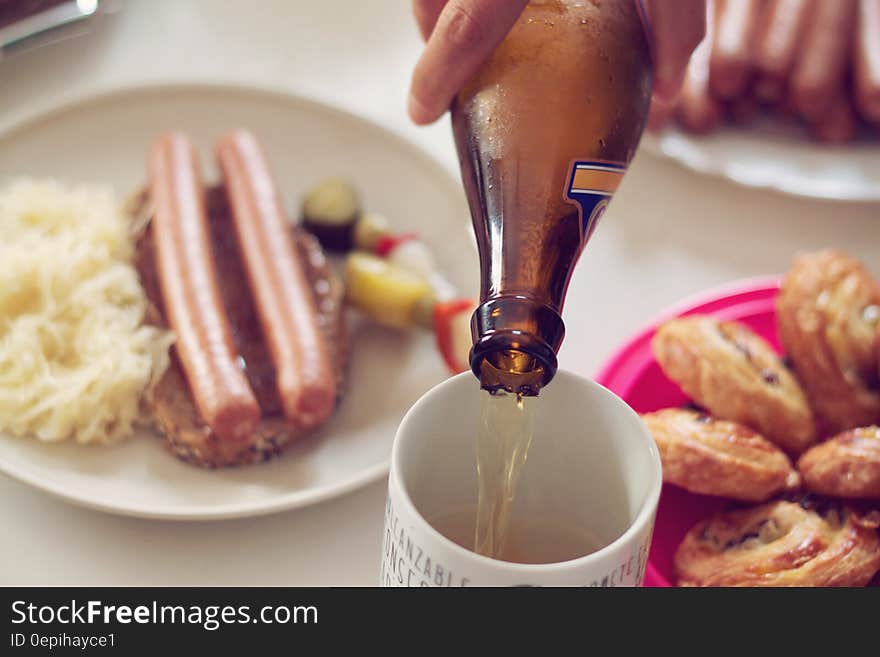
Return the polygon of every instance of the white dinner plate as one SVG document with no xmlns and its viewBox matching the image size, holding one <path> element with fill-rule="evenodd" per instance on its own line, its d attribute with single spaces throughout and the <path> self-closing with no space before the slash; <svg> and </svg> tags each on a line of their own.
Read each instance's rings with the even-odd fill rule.
<svg viewBox="0 0 880 657">
<path fill-rule="evenodd" d="M 748 126 L 724 126 L 709 135 L 701 136 L 688 134 L 674 125 L 655 135 L 645 134 L 642 145 L 647 151 L 671 158 L 686 167 L 701 173 L 721 176 L 744 186 L 771 189 L 801 197 L 842 201 L 880 201 L 880 140 L 867 138 L 848 145 L 834 146 L 817 144 L 806 137 L 801 127 L 768 117 L 760 118 Z"/>
<path fill-rule="evenodd" d="M 388 216 L 395 228 L 418 232 L 435 253 L 439 268 L 462 293 L 472 295 L 478 281 L 477 257 L 471 242 L 467 209 L 459 182 L 415 146 L 375 124 L 319 103 L 273 92 L 213 85 L 183 85 L 122 90 L 61 107 L 0 135 L 0 181 L 20 175 L 112 184 L 122 196 L 144 182 L 146 150 L 156 136 L 167 129 L 182 129 L 191 135 L 200 148 L 206 180 L 216 179 L 211 144 L 225 131 L 238 126 L 252 129 L 264 143 L 286 202 L 293 208 L 309 185 L 330 174 L 350 177 L 361 191 L 365 207 Z M 80 505 L 120 514 L 169 519 L 214 519 L 263 514 L 306 505 L 340 495 L 387 475 L 391 443 L 398 423 L 409 406 L 426 390 L 449 376 L 428 332 L 402 333 L 363 323 L 352 335 L 352 354 L 346 394 L 336 415 L 318 434 L 288 449 L 278 459 L 255 466 L 209 471 L 182 463 L 168 453 L 159 435 L 146 431 L 117 446 L 103 447 L 45 443 L 0 435 L 0 471 L 26 483 Z"/>
</svg>

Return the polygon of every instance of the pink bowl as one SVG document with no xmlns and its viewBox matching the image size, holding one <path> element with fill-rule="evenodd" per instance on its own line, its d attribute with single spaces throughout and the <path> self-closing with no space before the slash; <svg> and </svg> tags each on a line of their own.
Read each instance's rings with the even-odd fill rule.
<svg viewBox="0 0 880 657">
<path fill-rule="evenodd" d="M 622 346 L 599 371 L 596 380 L 617 394 L 639 413 L 685 404 L 688 400 L 677 385 L 664 376 L 651 351 L 650 342 L 658 326 L 669 319 L 692 314 L 707 314 L 726 320 L 737 320 L 746 324 L 779 349 L 775 317 L 775 301 L 781 280 L 777 277 L 765 277 L 736 282 L 701 294 L 665 312 Z M 644 586 L 673 586 L 673 556 L 686 532 L 701 519 L 725 506 L 725 500 L 690 493 L 667 483 L 661 494 Z"/>
</svg>

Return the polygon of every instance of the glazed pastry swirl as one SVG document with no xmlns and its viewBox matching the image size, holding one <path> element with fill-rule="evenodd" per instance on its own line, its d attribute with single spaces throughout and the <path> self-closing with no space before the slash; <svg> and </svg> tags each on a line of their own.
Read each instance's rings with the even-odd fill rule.
<svg viewBox="0 0 880 657">
<path fill-rule="evenodd" d="M 795 488 L 799 483 L 799 477 L 788 458 L 780 449 L 746 426 L 734 422 L 714 419 L 707 415 L 687 409 L 666 409 L 642 416 L 657 443 L 662 462 L 664 481 L 680 486 L 691 492 L 746 501 L 761 502 L 784 490 Z"/>
<path fill-rule="evenodd" d="M 864 586 L 880 568 L 880 537 L 877 532 L 878 514 L 863 515 L 845 506 L 832 505 L 816 510 L 788 501 L 775 501 L 756 507 L 720 514 L 699 523 L 689 531 L 674 557 L 676 574 L 679 586 Z"/>
<path fill-rule="evenodd" d="M 880 499 L 880 427 L 872 426 L 847 431 L 807 451 L 798 461 L 798 466 L 808 490 L 829 496 L 866 499 Z"/>
<path fill-rule="evenodd" d="M 777 302 L 777 318 L 781 340 L 809 396 L 812 405 L 828 434 L 880 422 L 880 390 L 878 384 L 877 332 L 880 325 L 880 288 L 860 263 L 838 251 L 827 250 L 797 257 L 784 281 Z"/>
<path fill-rule="evenodd" d="M 797 380 L 780 360 L 771 346 L 742 323 L 724 322 L 711 317 L 695 315 L 669 321 L 659 328 L 652 342 L 653 353 L 666 375 L 680 385 L 685 393 L 714 416 L 748 425 L 789 453 L 798 455 L 815 441 L 816 436 L 814 419 L 806 397 Z"/>
</svg>

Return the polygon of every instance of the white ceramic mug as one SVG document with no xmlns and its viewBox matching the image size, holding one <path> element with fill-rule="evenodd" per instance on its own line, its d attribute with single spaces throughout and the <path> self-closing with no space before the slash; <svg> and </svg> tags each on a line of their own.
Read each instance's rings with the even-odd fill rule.
<svg viewBox="0 0 880 657">
<path fill-rule="evenodd" d="M 393 445 L 379 584 L 390 586 L 637 586 L 643 579 L 662 480 L 660 459 L 653 439 L 637 414 L 613 393 L 593 381 L 560 370 L 539 398 L 534 436 L 519 488 L 528 505 L 522 513 L 563 515 L 574 526 L 589 527 L 604 547 L 590 554 L 559 563 L 525 564 L 495 560 L 465 549 L 439 533 L 426 521 L 447 509 L 476 504 L 476 440 L 480 408 L 480 387 L 471 372 L 460 374 L 431 389 L 408 412 L 400 425 Z"/>
</svg>

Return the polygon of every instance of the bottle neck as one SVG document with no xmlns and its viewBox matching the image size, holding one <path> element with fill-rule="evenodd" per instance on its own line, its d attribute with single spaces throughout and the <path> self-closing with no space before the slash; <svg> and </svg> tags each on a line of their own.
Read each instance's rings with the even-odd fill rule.
<svg viewBox="0 0 880 657">
<path fill-rule="evenodd" d="M 471 327 L 474 344 L 470 356 L 471 369 L 480 380 L 482 387 L 492 392 L 501 390 L 527 396 L 534 396 L 551 381 L 557 370 L 557 353 L 563 340 L 565 329 L 559 313 L 552 308 L 522 295 L 495 296 L 479 305 L 472 318 Z"/>
</svg>

